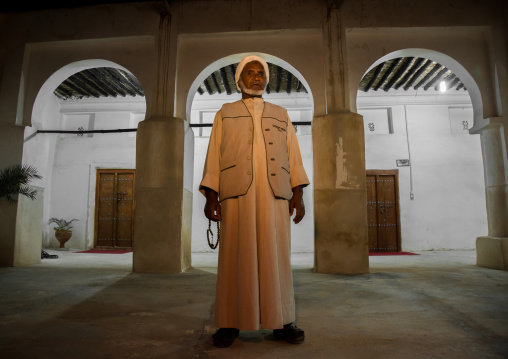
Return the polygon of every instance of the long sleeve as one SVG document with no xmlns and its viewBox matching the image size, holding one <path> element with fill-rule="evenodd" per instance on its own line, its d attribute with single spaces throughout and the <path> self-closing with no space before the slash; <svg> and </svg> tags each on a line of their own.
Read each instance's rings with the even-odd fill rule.
<svg viewBox="0 0 508 359">
<path fill-rule="evenodd" d="M 302 162 L 301 154 L 295 130 L 293 125 L 288 115 L 288 124 L 287 145 L 289 158 L 290 168 L 290 172 L 291 188 L 298 186 L 302 186 L 304 187 L 310 184 L 310 182 L 308 178 Z"/>
<path fill-rule="evenodd" d="M 207 187 L 219 193 L 220 160 L 221 160 L 220 150 L 222 131 L 222 118 L 221 111 L 218 111 L 215 117 L 211 133 L 204 167 L 202 180 L 199 187 L 199 191 L 205 196 L 205 191 L 203 187 Z"/>
</svg>

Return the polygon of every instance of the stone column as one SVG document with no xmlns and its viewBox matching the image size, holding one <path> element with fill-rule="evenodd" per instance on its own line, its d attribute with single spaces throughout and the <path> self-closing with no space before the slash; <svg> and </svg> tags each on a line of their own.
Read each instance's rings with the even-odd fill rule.
<svg viewBox="0 0 508 359">
<path fill-rule="evenodd" d="M 185 128 L 184 120 L 172 117 L 174 100 L 174 64 L 171 60 L 171 23 L 169 13 L 162 11 L 158 39 L 158 63 L 155 88 L 150 106 L 147 110 L 147 118 L 138 125 L 136 148 L 136 179 L 133 254 L 133 272 L 144 273 L 178 273 L 190 266 L 190 236 L 188 218 L 192 213 L 184 194 L 184 160 Z"/>
<path fill-rule="evenodd" d="M 365 148 L 363 117 L 349 111 L 349 92 L 346 67 L 345 35 L 341 22 L 340 2 L 332 2 L 323 29 L 325 52 L 326 95 L 327 107 L 326 114 L 314 117 L 313 128 L 314 179 L 315 262 L 314 267 L 315 271 L 321 273 L 360 274 L 369 272 L 366 191 Z"/>
<path fill-rule="evenodd" d="M 18 208 L 18 204 L 13 204 L 9 203 L 4 199 L 0 199 L 0 266 L 4 267 L 7 266 L 19 265 L 23 264 L 15 260 L 16 244 L 16 221 Z M 11 165 L 20 164 L 22 159 L 24 128 L 10 123 L 0 122 L 0 169 L 3 169 Z"/>
<path fill-rule="evenodd" d="M 367 273 L 369 269 L 367 237 L 367 227 L 365 151 L 363 119 L 360 115 L 349 112 L 341 112 L 314 118 L 313 129 L 314 175 L 315 258 L 315 271 L 322 273 L 355 274 Z"/>
<path fill-rule="evenodd" d="M 488 268 L 508 270 L 508 167 L 506 137 L 506 127 L 501 118 L 488 118 L 486 126 L 475 132 L 481 134 L 482 153 L 484 165 L 486 193 L 487 216 L 488 222 L 488 235 L 477 238 L 476 242 L 477 260 L 477 265 Z"/>
<path fill-rule="evenodd" d="M 152 117 L 138 124 L 136 151 L 136 203 L 134 228 L 133 255 L 133 272 L 139 272 L 162 273 L 166 272 L 177 273 L 183 271 L 187 266 L 182 256 L 183 179 L 184 153 L 184 124 L 182 119 L 163 117 Z"/>
</svg>

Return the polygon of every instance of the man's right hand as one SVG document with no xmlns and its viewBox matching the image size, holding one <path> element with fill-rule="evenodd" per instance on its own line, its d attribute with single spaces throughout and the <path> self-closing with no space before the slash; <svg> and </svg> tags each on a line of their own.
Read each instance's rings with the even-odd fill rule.
<svg viewBox="0 0 508 359">
<path fill-rule="evenodd" d="M 205 192 L 206 202 L 204 209 L 205 216 L 209 219 L 213 221 L 222 221 L 221 212 L 221 206 L 219 201 L 217 192 L 209 188 L 205 188 Z"/>
</svg>

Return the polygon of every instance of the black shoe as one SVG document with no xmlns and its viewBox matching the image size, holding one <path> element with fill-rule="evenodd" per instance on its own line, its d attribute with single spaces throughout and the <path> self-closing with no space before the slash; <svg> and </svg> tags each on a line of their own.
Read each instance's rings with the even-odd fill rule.
<svg viewBox="0 0 508 359">
<path fill-rule="evenodd" d="M 292 323 L 284 325 L 284 329 L 274 329 L 273 332 L 276 338 L 281 340 L 285 340 L 289 343 L 294 344 L 300 344 L 304 342 L 305 336 L 304 331 Z"/>
<path fill-rule="evenodd" d="M 51 255 L 46 252 L 47 251 L 41 250 L 41 259 L 50 258 L 58 258 L 58 256 L 56 255 Z"/>
<path fill-rule="evenodd" d="M 239 330 L 235 328 L 220 328 L 212 335 L 213 343 L 216 347 L 222 348 L 229 347 L 239 335 Z"/>
</svg>

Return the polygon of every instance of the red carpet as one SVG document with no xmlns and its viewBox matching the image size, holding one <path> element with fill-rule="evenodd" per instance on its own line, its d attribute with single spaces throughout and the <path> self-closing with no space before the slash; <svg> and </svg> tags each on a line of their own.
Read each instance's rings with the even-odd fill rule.
<svg viewBox="0 0 508 359">
<path fill-rule="evenodd" d="M 116 250 L 90 249 L 90 250 L 75 252 L 78 253 L 93 253 L 112 254 L 122 254 L 132 252 L 132 250 Z"/>
<path fill-rule="evenodd" d="M 95 249 L 91 249 L 89 250 L 75 252 L 78 253 L 93 253 L 114 254 L 120 254 L 129 253 L 133 251 L 131 250 L 117 250 Z M 408 252 L 369 252 L 369 256 L 384 256 L 403 255 L 419 255 L 419 254 Z"/>
<path fill-rule="evenodd" d="M 419 255 L 419 254 L 408 252 L 369 252 L 369 256 L 384 256 L 401 255 Z"/>
</svg>

